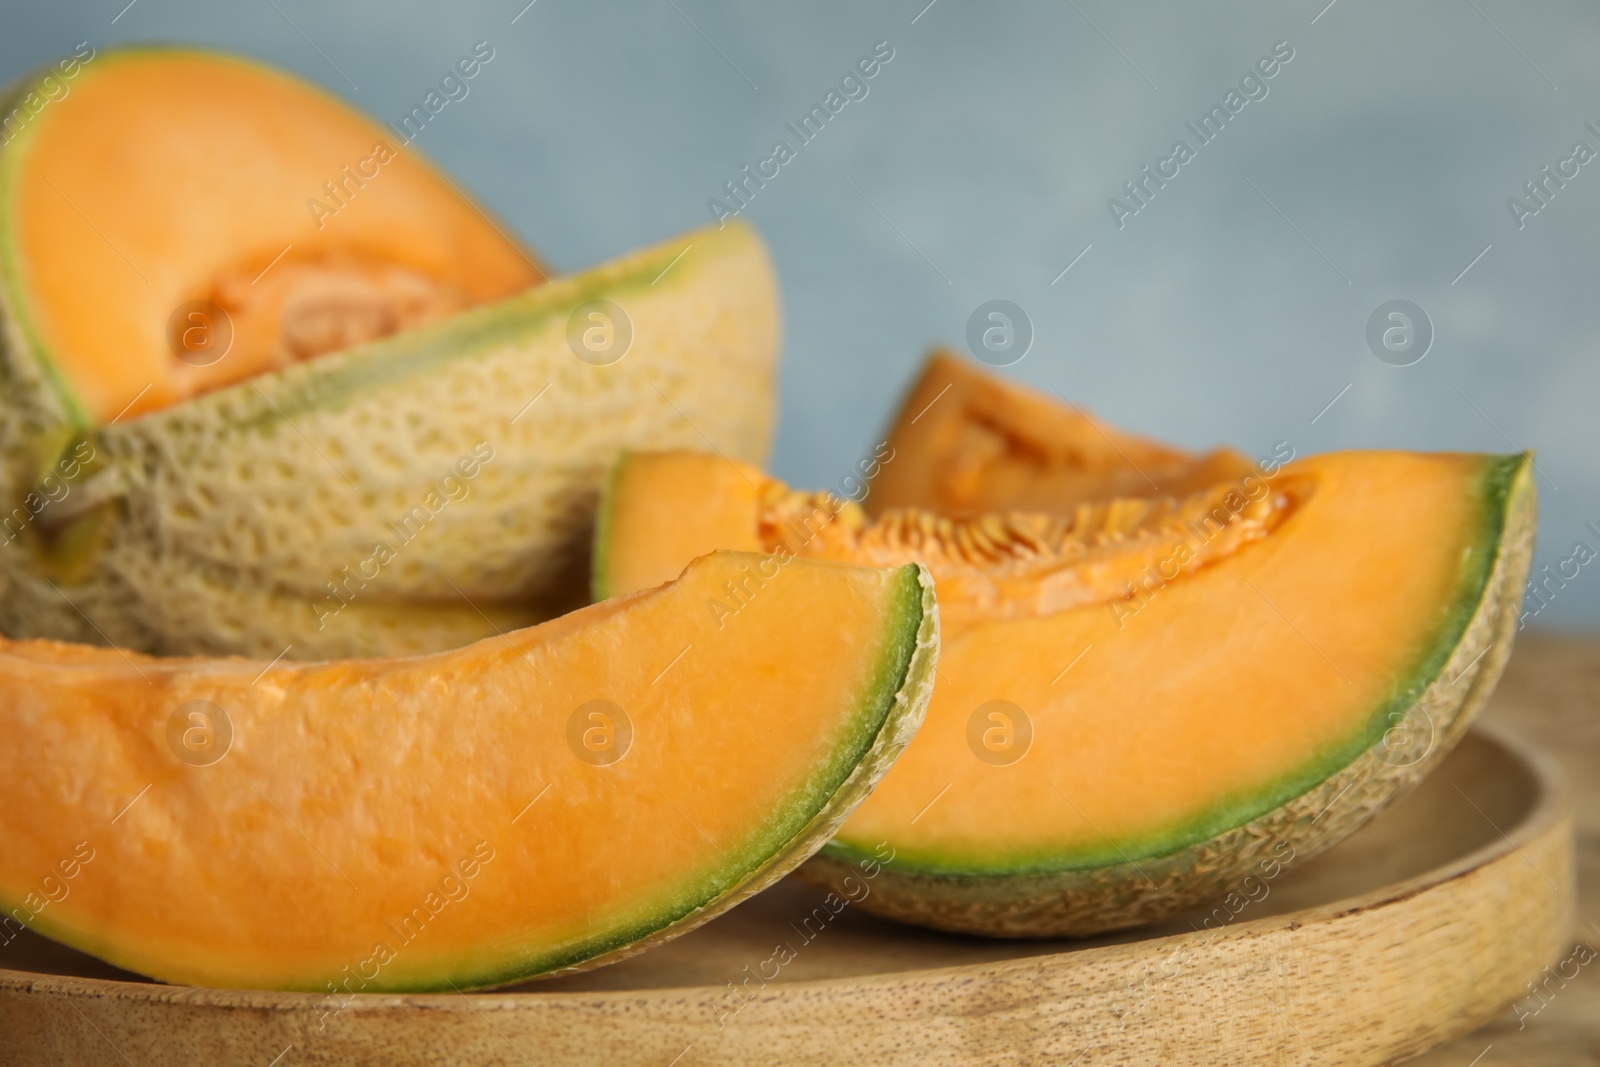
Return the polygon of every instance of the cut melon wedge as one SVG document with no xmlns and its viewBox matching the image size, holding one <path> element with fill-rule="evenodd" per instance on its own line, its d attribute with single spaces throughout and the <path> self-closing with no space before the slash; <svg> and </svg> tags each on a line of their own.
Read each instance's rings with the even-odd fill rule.
<svg viewBox="0 0 1600 1067">
<path fill-rule="evenodd" d="M 132 417 L 289 363 L 508 296 L 543 280 L 544 268 L 402 139 L 309 84 L 243 58 L 182 49 L 142 48 L 102 53 L 20 83 L 2 114 L 24 116 L 10 126 L 0 165 L 0 258 L 10 314 L 62 403 L 84 425 Z M 227 315 L 231 326 L 226 354 L 208 348 L 198 333 L 174 351 L 167 326 L 176 309 L 190 301 L 208 301 Z M 184 317 L 183 330 L 223 328 Z"/>
<path fill-rule="evenodd" d="M 780 877 L 821 844 L 876 782 L 918 727 L 931 687 L 938 637 L 931 583 L 917 566 L 883 570 L 721 553 L 693 563 L 674 584 L 459 650 L 407 659 L 276 666 L 242 659 L 166 660 L 83 646 L 33 641 L 0 643 L 0 786 L 12 794 L 0 833 L 4 941 L 24 925 L 132 971 L 179 983 L 322 991 L 338 997 L 384 990 L 451 990 L 600 965 L 691 929 Z M 714 619 L 705 604 L 753 572 L 766 575 L 736 618 Z"/>
<path fill-rule="evenodd" d="M 874 514 L 901 508 L 920 508 L 958 517 L 1010 509 L 1068 515 L 1081 503 L 1104 499 L 1179 497 L 1249 474 L 1254 468 L 1248 459 L 1230 448 L 1195 454 L 1114 428 L 1072 406 L 1015 385 L 945 350 L 934 350 L 907 396 L 887 437 L 894 459 L 882 465 L 863 504 Z"/>
<path fill-rule="evenodd" d="M 719 457 L 683 454 L 626 456 L 610 482 L 596 549 L 598 589 L 610 596 L 657 581 L 691 555 L 719 545 L 862 563 L 925 561 L 937 582 L 946 635 L 927 725 L 882 785 L 802 874 L 838 884 L 864 855 L 895 853 L 863 907 L 896 918 L 956 930 L 1011 936 L 1086 934 L 1157 920 L 1225 894 L 1261 862 L 1310 857 L 1346 835 L 1435 764 L 1464 732 L 1507 659 L 1532 546 L 1535 495 L 1527 456 L 1348 452 L 1314 457 L 1178 500 L 1123 500 L 1079 506 L 1070 520 L 1021 512 L 963 520 L 905 510 L 869 518 L 854 503 L 801 492 Z M 662 513 L 681 517 L 672 525 L 651 524 Z"/>
<path fill-rule="evenodd" d="M 239 653 L 307 659 L 423 652 L 457 646 L 550 617 L 584 599 L 592 515 L 601 482 L 621 447 L 718 447 L 732 457 L 759 462 L 769 446 L 778 340 L 777 291 L 763 242 L 743 224 L 699 231 L 549 284 L 497 226 L 411 148 L 308 86 L 245 61 L 180 49 L 105 53 L 81 64 L 68 93 L 38 109 L 0 150 L 0 632 L 176 653 Z M 166 349 L 173 310 L 195 298 L 225 304 L 234 299 L 234 347 L 213 367 L 193 368 Z M 385 136 L 394 155 L 329 218 L 306 209 Z M 38 77 L 20 85 L 13 99 L 45 93 Z"/>
</svg>

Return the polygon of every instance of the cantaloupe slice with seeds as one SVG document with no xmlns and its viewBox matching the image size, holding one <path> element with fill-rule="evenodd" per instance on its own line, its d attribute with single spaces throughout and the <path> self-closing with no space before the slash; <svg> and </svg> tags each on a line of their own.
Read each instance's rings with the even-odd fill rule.
<svg viewBox="0 0 1600 1067">
<path fill-rule="evenodd" d="M 464 988 L 607 963 L 692 928 L 783 875 L 821 844 L 876 782 L 918 727 L 931 686 L 938 625 L 930 582 L 918 567 L 875 569 L 723 553 L 694 562 L 674 584 L 451 652 L 407 659 L 271 665 L 243 659 L 165 660 L 85 646 L 33 641 L 0 643 L 0 782 L 13 798 L 0 831 L 0 938 L 27 926 L 133 971 L 174 982 L 330 992 Z M 715 619 L 705 604 L 752 570 L 767 575 L 735 618 Z"/>
<path fill-rule="evenodd" d="M 106 51 L 64 72 L 23 80 L 0 108 L 0 125 L 20 106 L 0 148 L 0 632 L 179 653 L 244 653 L 305 659 L 419 652 L 460 645 L 553 615 L 583 598 L 590 524 L 600 481 L 621 447 L 703 447 L 707 438 L 732 457 L 760 462 L 769 442 L 778 338 L 776 288 L 763 242 L 743 224 L 696 232 L 546 285 L 542 267 L 412 145 L 299 80 L 237 58 L 181 49 Z M 217 337 L 231 321 L 231 347 L 190 351 L 173 337 Z M 193 302 L 211 307 L 210 328 L 185 326 Z"/>
<path fill-rule="evenodd" d="M 620 462 L 608 489 L 596 552 L 597 591 L 609 595 L 649 585 L 714 545 L 879 565 L 924 560 L 937 580 L 945 636 L 928 724 L 879 788 L 802 874 L 832 884 L 885 841 L 895 854 L 863 908 L 946 929 L 1011 936 L 1085 934 L 1157 920 L 1226 892 L 1263 859 L 1307 858 L 1343 837 L 1443 758 L 1485 698 L 1508 656 L 1532 545 L 1535 495 L 1527 456 L 1350 452 L 1313 457 L 1175 500 L 1124 500 L 1080 505 L 1069 518 L 1016 512 L 964 519 L 901 509 L 870 518 L 855 504 L 822 494 L 797 493 L 757 471 L 708 454 L 630 455 Z M 718 612 L 739 609 L 737 588 L 722 598 Z"/>
<path fill-rule="evenodd" d="M 935 350 L 906 397 L 886 439 L 895 459 L 883 465 L 863 503 L 870 514 L 900 508 L 921 508 L 952 516 L 977 515 L 1009 509 L 1068 515 L 1082 502 L 1119 498 L 1181 497 L 1218 483 L 1240 478 L 1254 470 L 1246 456 L 1227 448 L 1196 454 L 1111 427 L 1061 398 L 1050 398 L 1012 384 L 944 350 Z"/>
</svg>

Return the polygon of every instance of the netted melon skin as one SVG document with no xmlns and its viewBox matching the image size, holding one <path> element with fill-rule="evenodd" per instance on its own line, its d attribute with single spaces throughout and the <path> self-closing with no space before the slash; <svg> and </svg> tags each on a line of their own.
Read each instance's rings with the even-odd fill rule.
<svg viewBox="0 0 1600 1067">
<path fill-rule="evenodd" d="M 116 487 L 104 544 L 70 584 L 27 551 L 4 550 L 0 626 L 9 635 L 111 643 L 162 654 L 226 653 L 303 658 L 404 654 L 460 645 L 560 611 L 586 574 L 586 544 L 600 485 L 621 448 L 712 448 L 746 462 L 763 462 L 771 435 L 779 327 L 776 288 L 765 248 L 751 229 L 738 225 L 692 233 L 599 268 L 403 335 L 267 375 L 92 434 Z M 573 310 L 596 298 L 613 302 L 631 324 L 633 340 L 620 360 L 603 366 L 581 360 L 568 339 Z M 7 347 L 7 380 L 28 370 L 23 348 Z M 8 461 L 19 450 L 5 435 Z"/>
<path fill-rule="evenodd" d="M 922 873 L 884 864 L 861 908 L 887 918 L 940 930 L 1010 938 L 1085 937 L 1161 922 L 1241 892 L 1244 878 L 1290 856 L 1296 866 L 1340 842 L 1421 781 L 1459 742 L 1490 695 L 1507 662 L 1520 619 L 1521 601 L 1534 546 L 1536 504 L 1530 464 L 1525 463 L 1509 496 L 1498 554 L 1475 610 L 1440 672 L 1394 725 L 1398 736 L 1432 738 L 1418 759 L 1407 749 L 1399 757 L 1385 739 L 1301 796 L 1241 826 L 1168 855 L 1095 868 L 1030 875 L 971 876 Z M 795 872 L 805 881 L 842 893 L 858 865 L 846 853 L 823 850 Z"/>
</svg>

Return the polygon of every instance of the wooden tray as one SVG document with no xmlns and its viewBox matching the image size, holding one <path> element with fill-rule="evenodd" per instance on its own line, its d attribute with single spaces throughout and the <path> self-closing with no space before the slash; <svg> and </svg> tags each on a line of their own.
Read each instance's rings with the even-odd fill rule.
<svg viewBox="0 0 1600 1067">
<path fill-rule="evenodd" d="M 175 987 L 147 982 L 30 934 L 10 943 L 0 969 L 0 1062 L 11 1064 L 259 1065 L 636 1064 L 675 1067 L 714 1064 L 1371 1064 L 1403 1058 L 1476 1027 L 1526 993 L 1525 982 L 1568 947 L 1573 927 L 1574 885 L 1571 816 L 1566 792 L 1551 764 L 1501 736 L 1476 730 L 1420 788 L 1335 850 L 1247 886 L 1216 909 L 1164 927 L 1085 942 L 1004 942 L 935 934 L 874 919 L 847 905 L 835 915 L 818 892 L 791 880 L 684 938 L 608 969 L 492 993 L 334 998 L 317 995 Z"/>
</svg>

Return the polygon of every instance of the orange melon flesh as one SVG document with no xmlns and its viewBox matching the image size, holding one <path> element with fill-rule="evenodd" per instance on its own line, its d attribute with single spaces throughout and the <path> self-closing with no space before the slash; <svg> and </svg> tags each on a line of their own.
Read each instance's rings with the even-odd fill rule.
<svg viewBox="0 0 1600 1067">
<path fill-rule="evenodd" d="M 1254 469 L 1248 458 L 1228 448 L 1197 455 L 1111 427 L 1077 408 L 1014 385 L 940 349 L 931 354 L 920 377 L 907 396 L 887 438 L 893 459 L 882 464 L 863 503 L 873 515 L 898 508 L 921 508 L 956 516 L 1011 510 L 1068 514 L 1081 503 L 1104 499 L 1185 496 L 1215 484 L 1242 478 Z"/>
<path fill-rule="evenodd" d="M 1437 676 L 1477 607 L 1498 550 L 1512 484 L 1526 482 L 1526 457 L 1351 451 L 1310 458 L 1224 488 L 1223 508 L 1243 512 L 1251 500 L 1284 494 L 1294 499 L 1271 530 L 1184 572 L 1173 554 L 1128 556 L 1112 567 L 1110 595 L 1066 610 L 1007 619 L 1002 604 L 964 603 L 959 569 L 941 571 L 937 555 L 906 546 L 901 558 L 929 558 L 947 619 L 936 688 L 925 727 L 883 783 L 852 817 L 827 851 L 852 855 L 889 842 L 901 869 L 953 874 L 998 874 L 1083 869 L 1166 855 L 1244 823 L 1306 792 L 1369 749 Z M 699 548 L 720 538 L 695 512 L 717 517 L 730 509 L 709 497 L 720 484 L 745 497 L 719 457 L 626 457 L 615 477 L 597 554 L 612 594 L 669 565 L 664 555 L 676 543 Z M 978 709 L 995 700 L 1013 703 L 1032 725 L 1031 748 L 1007 766 L 984 761 L 969 740 L 975 714 L 981 731 L 993 723 Z M 686 529 L 634 527 L 627 518 L 644 512 L 634 493 L 674 503 Z M 719 536 L 743 544 L 772 522 L 750 509 Z M 798 555 L 829 552 L 839 542 L 823 528 L 789 548 Z M 1212 539 L 1192 529 L 1170 533 L 1173 547 Z"/>
<path fill-rule="evenodd" d="M 594 599 L 599 600 L 672 581 L 687 561 L 720 549 L 753 552 L 773 551 L 777 544 L 763 546 L 760 524 L 764 491 L 775 481 L 750 465 L 686 450 L 623 454 L 614 467 L 598 508 L 592 562 Z"/>
<path fill-rule="evenodd" d="M 32 641 L 0 642 L 0 782 L 10 814 L 0 828 L 0 888 L 6 941 L 24 924 L 123 967 L 172 982 L 338 992 L 467 987 L 584 965 L 698 922 L 735 902 L 754 878 L 775 879 L 821 844 L 919 722 L 936 632 L 916 567 L 882 570 L 797 561 L 774 574 L 736 617 L 715 622 L 704 605 L 763 558 L 724 553 L 694 562 L 677 583 L 448 653 L 404 659 L 268 666 L 244 659 L 158 659 L 101 648 Z M 225 709 L 234 739 L 220 760 L 202 767 L 177 758 L 169 722 L 196 699 Z M 579 747 L 607 753 L 604 722 L 587 718 L 592 701 L 611 701 L 631 724 L 631 746 L 604 766 L 579 758 Z"/>
<path fill-rule="evenodd" d="M 512 294 L 542 280 L 543 270 L 443 176 L 392 133 L 309 85 L 242 59 L 168 48 L 104 53 L 81 65 L 63 96 L 46 104 L 7 144 L 0 180 L 6 300 L 35 348 L 48 359 L 71 410 L 89 424 L 166 407 L 188 396 L 272 369 L 286 359 L 306 358 Z M 235 337 L 227 355 L 209 367 L 176 358 L 168 336 L 169 321 L 181 304 L 207 299 L 230 314 Z"/>
</svg>

